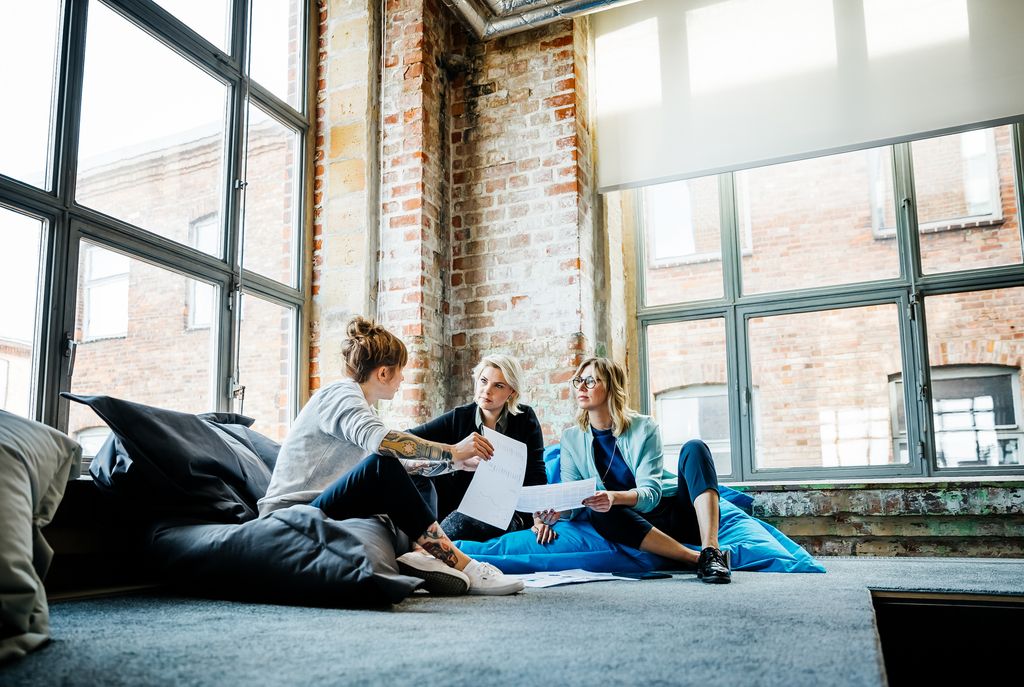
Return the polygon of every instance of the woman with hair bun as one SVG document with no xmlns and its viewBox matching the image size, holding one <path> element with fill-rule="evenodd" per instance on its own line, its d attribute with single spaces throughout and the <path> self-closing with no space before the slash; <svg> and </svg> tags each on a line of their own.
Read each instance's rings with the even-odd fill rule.
<svg viewBox="0 0 1024 687">
<path fill-rule="evenodd" d="M 501 595 L 515 593 L 524 587 L 521 581 L 504 576 L 496 567 L 468 558 L 452 543 L 412 482 L 411 475 L 431 476 L 475 468 L 480 459 L 491 459 L 494 447 L 475 431 L 457 442 L 438 443 L 386 427 L 372 407 L 377 401 L 393 399 L 404 379 L 402 371 L 409 358 L 402 341 L 373 321 L 356 316 L 349 322 L 342 348 L 348 377 L 320 389 L 299 413 L 281 448 L 266 496 L 258 502 L 261 515 L 295 504 L 309 504 L 321 509 L 328 517 L 339 520 L 384 514 L 429 555 L 410 551 L 397 559 L 401 572 L 424 579 L 427 590 L 437 594 L 462 594 Z"/>
<path fill-rule="evenodd" d="M 588 509 L 591 524 L 604 538 L 696 567 L 698 578 L 707 583 L 728 583 L 732 580 L 728 560 L 718 547 L 719 501 L 717 474 L 710 450 L 701 440 L 690 440 L 681 449 L 677 476 L 663 470 L 664 457 L 657 422 L 629 408 L 625 372 L 621 365 L 606 358 L 592 357 L 581 362 L 571 382 L 577 397 L 577 425 L 562 432 L 560 463 L 562 482 L 596 477 L 598 491 L 580 504 Z M 552 525 L 562 514 L 549 512 L 536 514 L 546 525 Z M 699 554 L 684 546 L 683 542 L 702 546 Z M 583 507 L 567 512 L 569 519 L 579 514 Z"/>
<path fill-rule="evenodd" d="M 543 435 L 537 416 L 531 407 L 522 403 L 524 373 L 517 359 L 509 355 L 493 354 L 482 358 L 472 372 L 475 390 L 473 402 L 460 406 L 418 427 L 411 429 L 410 433 L 427 440 L 445 443 L 482 430 L 486 426 L 527 445 L 527 464 L 523 485 L 530 486 L 547 483 L 543 455 Z M 445 532 L 454 539 L 482 541 L 510 532 L 529 528 L 533 523 L 532 513 L 516 512 L 507 528 L 503 530 L 455 511 L 469 487 L 472 476 L 469 472 L 455 472 L 436 477 L 414 479 L 424 497 L 435 509 Z"/>
</svg>

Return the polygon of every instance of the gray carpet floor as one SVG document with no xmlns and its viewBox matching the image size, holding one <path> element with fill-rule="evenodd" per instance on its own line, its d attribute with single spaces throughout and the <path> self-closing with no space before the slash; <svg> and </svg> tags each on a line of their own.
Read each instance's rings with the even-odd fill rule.
<svg viewBox="0 0 1024 687">
<path fill-rule="evenodd" d="M 42 650 L 0 669 L 1 685 L 285 685 L 289 684 L 368 685 L 717 685 L 881 685 L 885 680 L 869 589 L 1024 595 L 1024 560 L 824 558 L 828 574 L 735 573 L 732 585 L 704 585 L 689 573 L 662 580 L 618 581 L 529 590 L 513 597 L 432 598 L 421 593 L 387 610 L 318 609 L 182 598 L 151 594 L 53 603 L 50 613 L 54 641 Z"/>
</svg>

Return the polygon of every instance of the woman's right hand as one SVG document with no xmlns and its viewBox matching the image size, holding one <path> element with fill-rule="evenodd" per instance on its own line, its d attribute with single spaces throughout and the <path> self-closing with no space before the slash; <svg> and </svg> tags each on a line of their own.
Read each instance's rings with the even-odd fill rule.
<svg viewBox="0 0 1024 687">
<path fill-rule="evenodd" d="M 539 522 L 545 525 L 552 526 L 560 519 L 560 512 L 552 510 L 546 510 L 544 511 L 539 511 L 534 513 L 534 518 L 535 522 Z"/>
<path fill-rule="evenodd" d="M 492 445 L 488 440 L 478 433 L 474 432 L 455 445 L 451 447 L 452 456 L 455 463 L 461 463 L 475 457 L 485 460 L 489 460 L 493 456 L 494 450 Z"/>
<path fill-rule="evenodd" d="M 535 532 L 537 544 L 545 545 L 554 541 L 558 535 L 552 526 L 544 523 L 535 515 L 534 520 L 534 524 L 530 531 Z"/>
</svg>

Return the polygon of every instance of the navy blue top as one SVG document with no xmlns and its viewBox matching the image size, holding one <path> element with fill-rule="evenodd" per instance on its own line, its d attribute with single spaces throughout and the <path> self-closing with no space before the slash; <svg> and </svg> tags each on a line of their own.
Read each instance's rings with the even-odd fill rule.
<svg viewBox="0 0 1024 687">
<path fill-rule="evenodd" d="M 637 488 L 635 477 L 622 457 L 621 452 L 617 450 L 613 429 L 603 430 L 592 429 L 594 438 L 593 449 L 595 465 L 606 490 L 613 491 L 625 491 Z"/>
</svg>

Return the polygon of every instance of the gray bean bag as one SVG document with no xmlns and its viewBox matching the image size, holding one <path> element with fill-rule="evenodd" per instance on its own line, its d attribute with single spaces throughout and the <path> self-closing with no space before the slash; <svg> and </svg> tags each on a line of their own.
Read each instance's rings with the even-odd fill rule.
<svg viewBox="0 0 1024 687">
<path fill-rule="evenodd" d="M 49 427 L 0 410 L 0 663 L 21 656 L 49 640 L 49 617 L 46 596 L 42 581 L 52 557 L 52 550 L 40 533 L 40 529 L 50 522 L 59 504 L 69 478 L 77 477 L 80 467 L 81 447 L 63 434 Z"/>
<path fill-rule="evenodd" d="M 256 502 L 266 491 L 279 445 L 251 429 L 252 419 L 233 414 L 191 415 L 107 397 L 63 395 L 91 407 L 114 432 L 92 461 L 90 471 L 96 484 L 124 509 L 125 517 L 144 518 L 153 523 L 143 547 L 167 583 L 190 593 L 216 597 L 314 605 L 383 605 L 403 600 L 421 581 L 398 573 L 395 557 L 409 550 L 409 541 L 384 517 L 333 521 L 311 506 L 294 506 L 258 519 Z"/>
</svg>

